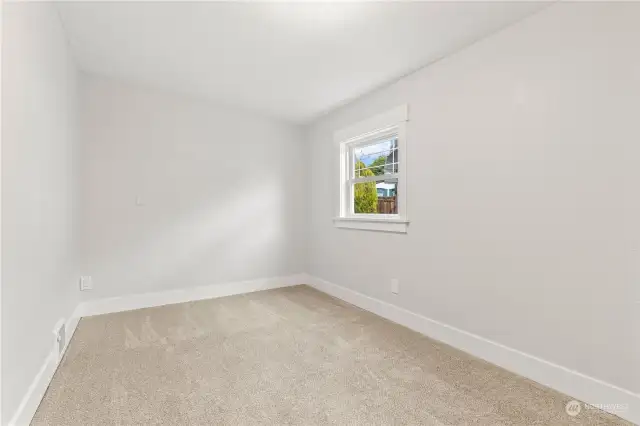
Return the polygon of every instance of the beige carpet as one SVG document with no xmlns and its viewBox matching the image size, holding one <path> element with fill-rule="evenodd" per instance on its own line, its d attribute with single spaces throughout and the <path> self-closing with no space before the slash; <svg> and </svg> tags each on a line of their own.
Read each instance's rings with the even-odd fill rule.
<svg viewBox="0 0 640 426">
<path fill-rule="evenodd" d="M 305 286 L 299 286 L 250 294 L 86 318 L 81 321 L 65 357 L 32 422 L 33 426 L 48 425 L 352 425 L 594 425 L 627 424 L 618 418 L 596 410 L 584 410 L 574 418 L 565 413 L 565 405 L 570 398 Z"/>
</svg>

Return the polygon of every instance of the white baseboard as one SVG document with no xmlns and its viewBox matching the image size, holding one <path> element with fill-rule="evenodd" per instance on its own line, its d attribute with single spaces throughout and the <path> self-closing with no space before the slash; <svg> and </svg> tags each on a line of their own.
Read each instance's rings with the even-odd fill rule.
<svg viewBox="0 0 640 426">
<path fill-rule="evenodd" d="M 591 405 L 595 406 L 634 423 L 640 424 L 640 395 L 525 353 L 437 321 L 433 320 L 396 306 L 309 275 L 308 284 L 316 289 L 416 331 L 420 333 L 490 362 L 503 368 L 532 380 Z"/>
<path fill-rule="evenodd" d="M 72 316 L 66 321 L 65 329 L 66 339 L 65 346 L 61 355 L 57 353 L 56 348 L 53 348 L 45 360 L 42 366 L 27 391 L 14 415 L 10 421 L 8 426 L 28 426 L 30 423 L 43 397 L 66 350 L 77 327 L 80 318 Z"/>
<path fill-rule="evenodd" d="M 587 403 L 601 408 L 629 421 L 640 424 L 640 395 L 503 345 L 417 314 L 396 306 L 306 274 L 300 274 L 285 277 L 262 279 L 168 291 L 86 301 L 79 304 L 66 324 L 67 347 L 81 317 L 227 296 L 302 284 L 307 284 L 321 291 L 459 349 Z M 52 350 L 28 390 L 9 426 L 28 426 L 59 364 L 58 356 Z M 615 410 L 621 406 L 629 407 L 625 410 Z"/>
<path fill-rule="evenodd" d="M 74 312 L 74 316 L 80 317 L 97 315 L 179 303 L 222 297 L 290 286 L 307 283 L 307 274 L 298 274 L 282 277 L 278 277 L 220 284 L 216 284 L 182 289 L 140 294 L 134 294 L 125 296 L 91 300 L 80 303 Z"/>
</svg>

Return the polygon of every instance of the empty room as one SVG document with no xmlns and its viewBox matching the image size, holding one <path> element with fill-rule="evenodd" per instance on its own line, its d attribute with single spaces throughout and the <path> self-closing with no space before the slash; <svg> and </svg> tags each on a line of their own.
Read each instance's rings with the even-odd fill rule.
<svg viewBox="0 0 640 426">
<path fill-rule="evenodd" d="M 640 2 L 421 1 L 339 2 L 2 1 L 1 5 L 1 276 L 0 426 L 297 425 L 559 426 L 640 424 Z"/>
</svg>

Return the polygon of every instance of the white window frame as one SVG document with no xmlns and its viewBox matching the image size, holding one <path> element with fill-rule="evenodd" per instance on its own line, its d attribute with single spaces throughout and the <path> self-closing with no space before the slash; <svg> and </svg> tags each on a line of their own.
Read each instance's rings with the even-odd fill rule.
<svg viewBox="0 0 640 426">
<path fill-rule="evenodd" d="M 335 227 L 388 232 L 406 233 L 409 222 L 407 212 L 407 187 L 406 183 L 407 165 L 406 121 L 408 120 L 408 105 L 402 105 L 380 114 L 335 133 L 334 138 L 339 150 L 339 179 L 340 185 L 337 212 L 334 222 Z M 355 148 L 389 138 L 397 136 L 398 160 L 398 173 L 356 178 L 353 171 L 354 160 L 353 155 Z M 378 181 L 387 179 L 397 179 L 397 202 L 398 214 L 355 214 L 353 210 L 353 184 Z"/>
</svg>

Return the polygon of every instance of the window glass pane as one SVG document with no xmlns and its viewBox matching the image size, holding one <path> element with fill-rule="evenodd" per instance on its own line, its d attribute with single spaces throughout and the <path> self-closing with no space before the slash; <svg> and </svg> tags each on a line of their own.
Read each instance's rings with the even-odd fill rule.
<svg viewBox="0 0 640 426">
<path fill-rule="evenodd" d="M 359 214 L 398 214 L 397 207 L 397 179 L 382 180 L 384 181 L 358 183 L 354 184 L 353 192 L 354 202 L 354 213 Z"/>
<path fill-rule="evenodd" d="M 375 143 L 354 148 L 354 177 L 376 176 L 389 174 L 398 173 L 398 146 L 397 137 L 382 140 Z"/>
</svg>

